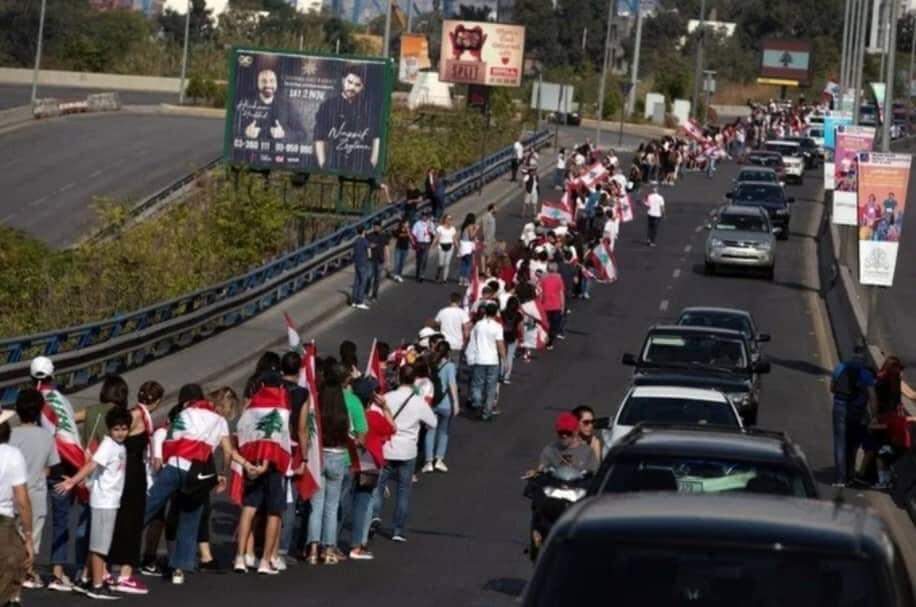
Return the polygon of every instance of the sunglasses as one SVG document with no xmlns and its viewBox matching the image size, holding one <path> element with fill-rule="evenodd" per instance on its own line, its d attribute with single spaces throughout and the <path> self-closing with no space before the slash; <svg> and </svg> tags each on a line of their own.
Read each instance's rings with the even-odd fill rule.
<svg viewBox="0 0 916 607">
<path fill-rule="evenodd" d="M 580 423 L 584 425 L 592 425 L 594 424 L 594 420 L 592 419 L 582 419 L 584 420 L 580 420 Z"/>
<path fill-rule="evenodd" d="M 563 432 L 559 432 L 557 433 L 560 438 L 569 438 L 573 436 L 573 433 L 564 431 Z"/>
</svg>

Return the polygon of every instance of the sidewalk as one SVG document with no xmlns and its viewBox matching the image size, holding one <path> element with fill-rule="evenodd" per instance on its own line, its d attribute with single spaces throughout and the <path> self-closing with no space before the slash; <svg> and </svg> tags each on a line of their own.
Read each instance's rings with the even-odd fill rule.
<svg viewBox="0 0 916 607">
<path fill-rule="evenodd" d="M 174 400 L 181 385 L 190 382 L 201 383 L 205 388 L 220 385 L 239 385 L 250 372 L 256 360 L 265 350 L 286 348 L 284 312 L 288 312 L 305 340 L 348 315 L 371 315 L 348 307 L 348 299 L 353 280 L 353 268 L 348 267 L 320 281 L 237 327 L 214 335 L 189 347 L 122 374 L 130 387 L 135 388 L 148 379 L 155 379 L 166 387 L 165 403 Z M 471 194 L 448 207 L 448 211 L 459 225 L 467 213 L 481 213 L 491 202 L 500 208 L 517 199 L 521 192 L 520 184 L 509 182 L 507 177 L 502 177 L 484 187 L 482 194 Z M 76 408 L 98 402 L 99 383 L 68 395 Z M 540 173 L 544 184 L 548 183 L 547 175 L 552 174 L 554 164 L 552 148 L 542 148 Z M 384 280 L 379 299 L 390 297 L 396 286 L 391 280 Z M 572 143 L 561 136 L 561 145 Z M 415 302 L 405 301 L 404 306 L 409 307 Z M 435 310 L 423 310 L 425 315 Z"/>
</svg>

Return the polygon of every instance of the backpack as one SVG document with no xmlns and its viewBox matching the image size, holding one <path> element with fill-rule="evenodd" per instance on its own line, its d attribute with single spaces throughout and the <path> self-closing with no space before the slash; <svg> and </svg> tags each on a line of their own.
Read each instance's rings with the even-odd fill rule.
<svg viewBox="0 0 916 607">
<path fill-rule="evenodd" d="M 853 401 L 857 399 L 860 393 L 859 378 L 859 367 L 855 365 L 845 364 L 843 369 L 837 378 L 833 379 L 831 383 L 831 392 L 837 397 L 847 401 Z"/>
<path fill-rule="evenodd" d="M 435 369 L 435 372 L 430 374 L 430 378 L 433 384 L 434 389 L 432 406 L 437 406 L 447 394 L 446 389 L 441 380 L 439 372 L 444 366 Z"/>
</svg>

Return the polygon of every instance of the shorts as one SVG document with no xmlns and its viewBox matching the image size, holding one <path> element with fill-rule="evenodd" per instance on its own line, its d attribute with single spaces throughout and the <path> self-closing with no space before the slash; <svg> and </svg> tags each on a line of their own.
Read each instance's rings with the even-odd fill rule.
<svg viewBox="0 0 916 607">
<path fill-rule="evenodd" d="M 89 552 L 107 556 L 112 542 L 118 510 L 117 508 L 104 509 L 100 508 L 91 508 L 91 515 Z"/>
<path fill-rule="evenodd" d="M 255 508 L 270 515 L 280 515 L 286 511 L 286 499 L 285 476 L 272 467 L 269 470 L 254 480 L 246 480 L 244 489 L 243 506 Z"/>
<path fill-rule="evenodd" d="M 14 519 L 7 517 L 0 517 L 0 604 L 5 604 L 13 598 L 18 596 L 21 588 L 22 581 L 26 573 L 26 569 L 24 565 L 26 557 L 26 550 Z"/>
</svg>

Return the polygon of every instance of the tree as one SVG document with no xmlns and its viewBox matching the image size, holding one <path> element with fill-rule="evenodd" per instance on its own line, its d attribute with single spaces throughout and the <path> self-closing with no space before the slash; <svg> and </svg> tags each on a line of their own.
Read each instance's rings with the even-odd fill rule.
<svg viewBox="0 0 916 607">
<path fill-rule="evenodd" d="M 264 439 L 270 439 L 274 433 L 282 433 L 285 425 L 283 418 L 276 409 L 272 409 L 268 414 L 260 418 L 256 425 L 256 430 L 264 435 Z"/>
<path fill-rule="evenodd" d="M 563 53 L 559 43 L 558 30 L 556 23 L 557 15 L 554 10 L 552 0 L 516 0 L 512 10 L 516 22 L 525 24 L 526 28 L 525 39 L 526 55 L 538 59 L 546 65 L 553 66 L 563 63 L 557 59 Z"/>
<path fill-rule="evenodd" d="M 189 30 L 189 37 L 192 42 L 198 42 L 211 39 L 214 33 L 214 21 L 212 9 L 207 8 L 206 0 L 192 0 Z M 183 42 L 186 18 L 185 13 L 180 13 L 167 7 L 159 17 L 159 24 L 162 33 L 168 41 Z"/>
<path fill-rule="evenodd" d="M 457 19 L 472 21 L 490 21 L 492 12 L 490 8 L 485 6 L 473 6 L 462 4 L 458 6 Z"/>
</svg>

